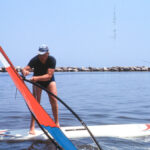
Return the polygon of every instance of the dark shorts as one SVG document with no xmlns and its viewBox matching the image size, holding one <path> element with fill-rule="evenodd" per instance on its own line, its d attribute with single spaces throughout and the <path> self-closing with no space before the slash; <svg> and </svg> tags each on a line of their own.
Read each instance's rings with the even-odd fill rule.
<svg viewBox="0 0 150 150">
<path fill-rule="evenodd" d="M 46 81 L 38 81 L 37 83 L 41 85 L 43 87 L 47 88 L 50 83 L 50 82 L 55 81 L 55 77 L 53 75 L 51 79 L 52 80 Z"/>
</svg>

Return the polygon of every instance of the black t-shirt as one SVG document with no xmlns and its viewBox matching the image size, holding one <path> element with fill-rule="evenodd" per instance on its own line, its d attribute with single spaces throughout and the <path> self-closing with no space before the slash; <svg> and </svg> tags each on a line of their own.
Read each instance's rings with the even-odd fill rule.
<svg viewBox="0 0 150 150">
<path fill-rule="evenodd" d="M 34 68 L 34 76 L 36 76 L 43 75 L 47 73 L 48 69 L 55 69 L 56 65 L 56 59 L 52 56 L 48 56 L 48 58 L 45 63 L 44 65 L 39 59 L 38 55 L 34 57 L 33 57 L 28 64 L 28 66 L 31 66 L 29 67 Z"/>
</svg>

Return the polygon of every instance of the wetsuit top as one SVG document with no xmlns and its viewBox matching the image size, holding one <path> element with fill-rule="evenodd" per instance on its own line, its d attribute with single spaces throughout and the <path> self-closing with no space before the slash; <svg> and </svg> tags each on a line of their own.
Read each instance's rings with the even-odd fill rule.
<svg viewBox="0 0 150 150">
<path fill-rule="evenodd" d="M 34 76 L 38 76 L 42 75 L 47 74 L 48 69 L 55 69 L 56 65 L 56 59 L 52 56 L 48 56 L 48 57 L 45 63 L 43 64 L 40 60 L 38 56 L 38 55 L 34 57 L 33 57 L 28 64 L 29 67 L 30 65 L 30 68 L 34 68 Z M 54 74 L 51 79 L 52 80 L 46 81 L 38 81 L 38 83 L 39 83 L 45 87 L 47 87 L 47 86 L 51 81 L 55 81 L 54 76 Z"/>
</svg>

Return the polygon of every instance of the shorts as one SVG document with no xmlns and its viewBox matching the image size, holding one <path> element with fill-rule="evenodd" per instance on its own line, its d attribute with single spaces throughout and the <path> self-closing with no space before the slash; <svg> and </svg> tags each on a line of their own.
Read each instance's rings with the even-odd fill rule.
<svg viewBox="0 0 150 150">
<path fill-rule="evenodd" d="M 46 81 L 38 81 L 37 83 L 41 85 L 42 87 L 47 88 L 50 83 L 50 82 L 55 81 L 55 77 L 53 75 L 51 79 L 52 80 Z"/>
</svg>

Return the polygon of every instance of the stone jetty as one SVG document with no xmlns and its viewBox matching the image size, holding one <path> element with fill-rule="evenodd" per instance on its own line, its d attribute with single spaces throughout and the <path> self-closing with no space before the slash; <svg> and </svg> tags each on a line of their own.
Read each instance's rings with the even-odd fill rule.
<svg viewBox="0 0 150 150">
<path fill-rule="evenodd" d="M 55 72 L 107 72 L 105 71 L 110 72 L 116 72 L 127 71 L 131 72 L 129 71 L 150 71 L 150 67 L 143 66 L 129 67 L 122 67 L 116 66 L 118 67 L 57 67 L 55 70 Z"/>
<path fill-rule="evenodd" d="M 127 67 L 123 67 L 117 66 L 115 67 L 57 67 L 55 70 L 55 72 L 119 72 L 123 71 L 121 72 L 125 71 L 123 72 L 128 71 L 128 72 L 135 71 L 150 71 L 150 67 L 142 66 Z M 18 66 L 17 65 L 16 69 L 19 73 L 20 72 L 22 68 Z M 6 69 L 2 67 L 1 69 L 0 67 L 0 72 L 6 72 Z"/>
</svg>

